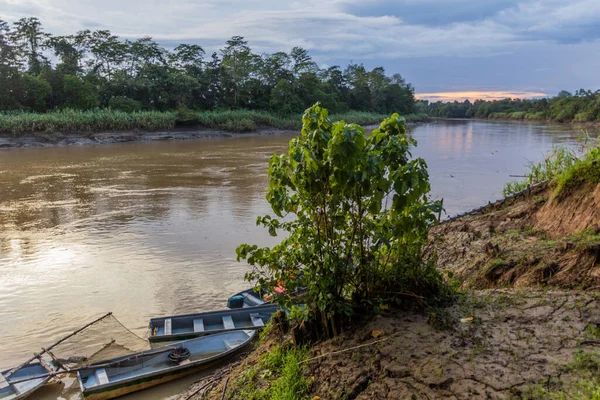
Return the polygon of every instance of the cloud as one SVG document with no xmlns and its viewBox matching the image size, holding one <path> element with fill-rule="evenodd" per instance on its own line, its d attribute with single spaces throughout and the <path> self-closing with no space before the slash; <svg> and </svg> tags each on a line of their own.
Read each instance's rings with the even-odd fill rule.
<svg viewBox="0 0 600 400">
<path fill-rule="evenodd" d="M 530 92 L 487 91 L 472 91 L 462 92 L 457 92 L 420 93 L 415 94 L 417 99 L 428 100 L 432 102 L 441 101 L 445 102 L 456 101 L 462 102 L 466 100 L 473 102 L 476 100 L 499 100 L 508 98 L 517 99 L 526 99 L 548 97 L 548 94 L 544 93 Z"/>
<path fill-rule="evenodd" d="M 0 0 L 0 17 L 12 21 L 24 16 L 38 16 L 47 31 L 56 34 L 66 34 L 82 29 L 109 29 L 115 34 L 131 39 L 152 35 L 162 45 L 174 47 L 181 42 L 199 44 L 209 53 L 217 50 L 233 35 L 245 36 L 255 52 L 273 52 L 299 46 L 307 48 L 321 65 L 344 64 L 351 60 L 371 66 L 384 65 L 389 73 L 400 72 L 418 87 L 428 92 L 451 91 L 453 87 L 486 90 L 517 89 L 536 92 L 556 89 L 566 83 L 575 88 L 598 82 L 600 30 L 600 0 L 361 0 L 172 0 L 168 2 L 159 0 Z M 531 71 L 548 68 L 537 73 Z"/>
<path fill-rule="evenodd" d="M 366 16 L 378 16 L 389 15 L 401 18 L 404 23 L 413 25 L 440 26 L 458 23 L 476 22 L 496 16 L 501 11 L 518 5 L 518 0 L 488 0 L 484 1 L 462 0 L 374 0 L 370 1 L 354 0 L 349 0 L 342 6 L 347 13 Z"/>
</svg>

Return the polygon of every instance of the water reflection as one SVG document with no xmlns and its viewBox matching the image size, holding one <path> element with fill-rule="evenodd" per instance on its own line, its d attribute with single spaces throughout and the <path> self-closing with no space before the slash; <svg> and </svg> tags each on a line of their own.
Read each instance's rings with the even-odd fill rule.
<svg viewBox="0 0 600 400">
<path fill-rule="evenodd" d="M 228 295 L 245 287 L 242 278 L 248 267 L 235 261 L 235 247 L 244 241 L 266 246 L 276 241 L 255 224 L 256 216 L 270 212 L 264 197 L 267 186 L 266 169 L 270 155 L 287 151 L 290 135 L 154 143 L 135 143 L 95 147 L 16 150 L 0 151 L 0 338 L 0 369 L 14 365 L 38 349 L 107 311 L 113 311 L 118 318 L 142 336 L 150 317 L 167 314 L 183 313 L 222 308 Z M 514 124 L 471 121 L 455 121 L 421 125 L 412 130 L 419 144 L 413 155 L 425 158 L 430 168 L 433 197 L 444 199 L 449 214 L 469 209 L 498 197 L 510 174 L 521 174 L 526 160 L 536 160 L 555 143 L 574 143 L 578 133 L 568 127 L 537 124 Z"/>
</svg>

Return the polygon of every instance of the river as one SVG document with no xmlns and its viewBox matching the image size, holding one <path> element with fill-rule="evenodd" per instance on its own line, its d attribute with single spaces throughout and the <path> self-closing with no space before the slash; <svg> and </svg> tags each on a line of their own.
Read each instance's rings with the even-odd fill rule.
<svg viewBox="0 0 600 400">
<path fill-rule="evenodd" d="M 228 296 L 248 286 L 242 279 L 249 267 L 235 261 L 235 247 L 244 242 L 266 245 L 275 243 L 268 233 L 255 225 L 256 217 L 270 212 L 264 193 L 268 185 L 266 172 L 269 156 L 285 151 L 293 134 L 286 134 L 215 139 L 36 149 L 0 149 L 0 370 L 17 364 L 44 346 L 108 311 L 113 311 L 118 319 L 140 336 L 144 335 L 149 317 L 222 309 Z M 540 160 L 553 145 L 575 146 L 580 131 L 567 125 L 473 121 L 442 121 L 412 127 L 412 133 L 419 143 L 413 154 L 424 158 L 429 165 L 433 198 L 443 199 L 448 215 L 466 211 L 501 197 L 501 190 L 512 174 L 522 174 L 528 161 Z M 164 399 L 184 387 L 188 380 L 145 393 L 144 398 Z"/>
</svg>

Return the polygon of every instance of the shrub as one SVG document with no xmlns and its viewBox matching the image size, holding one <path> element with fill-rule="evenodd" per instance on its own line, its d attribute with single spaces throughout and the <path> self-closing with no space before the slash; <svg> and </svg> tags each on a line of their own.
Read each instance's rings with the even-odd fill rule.
<svg viewBox="0 0 600 400">
<path fill-rule="evenodd" d="M 122 96 L 114 96 L 109 101 L 109 107 L 113 110 L 127 112 L 133 112 L 140 111 L 142 107 L 140 102 L 130 98 Z"/>
<path fill-rule="evenodd" d="M 409 298 L 434 298 L 442 294 L 445 287 L 441 276 L 433 264 L 422 260 L 422 246 L 441 206 L 427 198 L 430 187 L 426 163 L 421 159 L 411 159 L 410 150 L 417 142 L 405 133 L 404 120 L 396 114 L 386 120 L 368 137 L 362 127 L 341 121 L 332 123 L 328 117 L 328 112 L 317 104 L 306 111 L 300 136 L 292 140 L 288 154 L 272 157 L 269 163 L 270 186 L 266 197 L 278 219 L 270 216 L 259 217 L 257 223 L 266 227 L 274 237 L 282 230 L 285 234 L 281 243 L 271 248 L 261 248 L 245 244 L 237 248 L 238 260 L 245 259 L 255 268 L 245 278 L 267 288 L 281 284 L 289 294 L 299 286 L 306 287 L 305 303 L 312 320 L 320 326 L 321 333 L 336 335 L 340 323 L 345 317 L 368 309 L 373 310 Z M 287 306 L 293 299 L 288 295 L 278 295 L 278 300 Z"/>
</svg>

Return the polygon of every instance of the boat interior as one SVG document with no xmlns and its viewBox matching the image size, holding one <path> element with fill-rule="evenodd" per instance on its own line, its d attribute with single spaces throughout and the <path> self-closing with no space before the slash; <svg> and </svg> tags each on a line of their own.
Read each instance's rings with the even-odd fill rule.
<svg viewBox="0 0 600 400">
<path fill-rule="evenodd" d="M 202 361 L 227 352 L 245 344 L 253 335 L 253 331 L 234 331 L 221 334 L 206 336 L 166 346 L 161 353 L 161 348 L 114 360 L 115 365 L 103 367 L 100 366 L 80 371 L 79 376 L 83 388 L 88 389 L 98 386 L 111 384 L 137 377 L 163 372 L 185 366 L 200 365 Z M 168 356 L 173 349 L 185 347 L 190 353 L 189 358 L 179 362 L 173 362 Z"/>
</svg>

